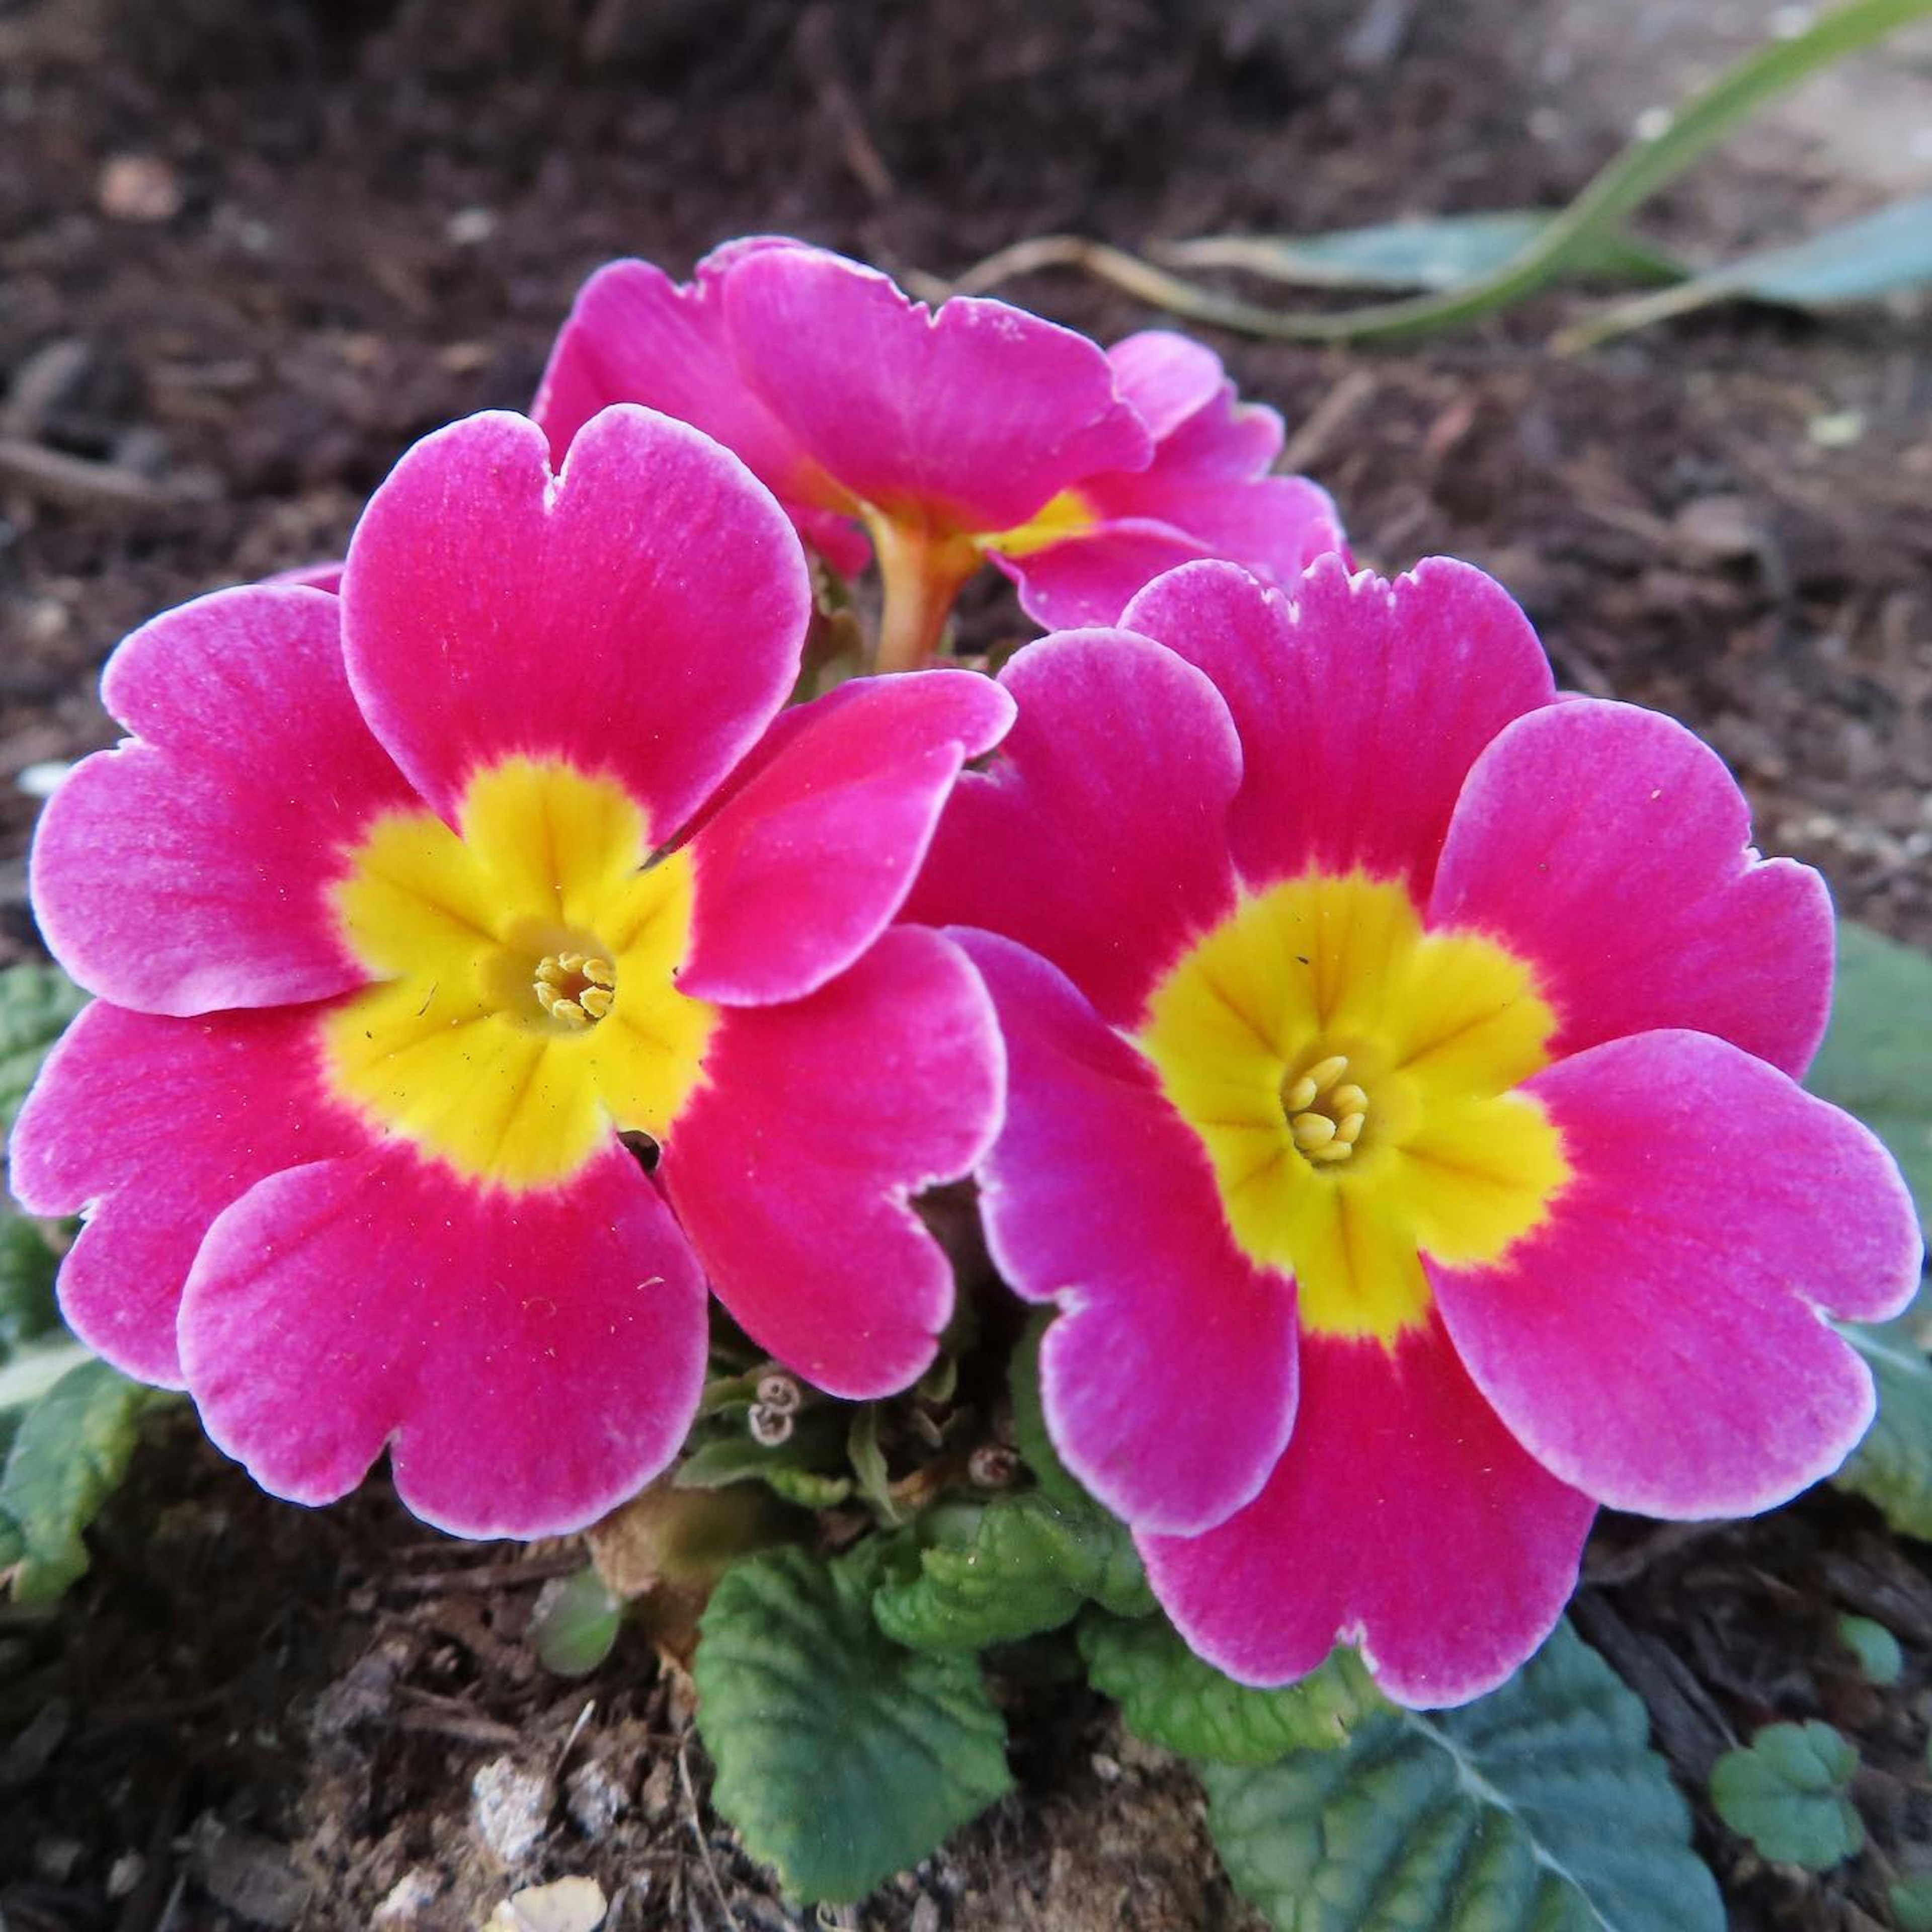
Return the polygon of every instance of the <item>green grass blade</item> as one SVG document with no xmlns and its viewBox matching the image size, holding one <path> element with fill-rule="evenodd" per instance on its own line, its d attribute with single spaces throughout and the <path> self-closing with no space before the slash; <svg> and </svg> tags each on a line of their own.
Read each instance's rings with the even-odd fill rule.
<svg viewBox="0 0 1932 1932">
<path fill-rule="evenodd" d="M 988 258 L 960 280 L 958 292 L 972 293 L 1042 266 L 1078 266 L 1144 300 L 1189 320 L 1263 337 L 1313 342 L 1384 342 L 1465 325 L 1510 306 L 1555 280 L 1626 221 L 1638 207 L 1772 100 L 1840 60 L 1932 14 L 1932 0 L 1850 0 L 1790 38 L 1773 40 L 1745 56 L 1683 106 L 1658 132 L 1634 140 L 1519 251 L 1490 272 L 1450 291 L 1321 314 L 1286 312 L 1204 289 L 1124 250 L 1073 236 L 1041 237 Z"/>
</svg>

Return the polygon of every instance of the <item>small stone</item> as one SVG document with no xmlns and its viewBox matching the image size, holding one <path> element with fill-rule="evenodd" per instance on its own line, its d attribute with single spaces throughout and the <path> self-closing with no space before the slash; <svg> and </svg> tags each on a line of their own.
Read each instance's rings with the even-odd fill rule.
<svg viewBox="0 0 1932 1932">
<path fill-rule="evenodd" d="M 514 1866 L 528 1858 L 543 1836 L 550 1806 L 550 1781 L 543 1774 L 529 1769 L 506 1755 L 492 1760 L 477 1771 L 472 1781 L 472 1824 L 484 1846 L 505 1865 Z"/>
<path fill-rule="evenodd" d="M 497 231 L 498 219 L 494 211 L 483 206 L 470 206 L 453 213 L 446 224 L 445 232 L 448 242 L 457 247 L 474 248 L 488 242 Z"/>
<path fill-rule="evenodd" d="M 604 1893 L 595 1880 L 585 1877 L 573 1877 L 519 1891 L 499 1905 L 484 1932 L 596 1932 L 604 1922 L 608 1906 Z"/>
<path fill-rule="evenodd" d="M 1102 1751 L 1092 1754 L 1090 1761 L 1092 1769 L 1102 1782 L 1110 1784 L 1118 1783 L 1123 1777 L 1123 1768 L 1118 1760 Z"/>
<path fill-rule="evenodd" d="M 147 1861 L 141 1852 L 130 1849 L 116 1857 L 110 1869 L 105 1886 L 106 1895 L 110 1902 L 118 1902 L 130 1896 L 140 1884 L 147 1870 Z"/>
<path fill-rule="evenodd" d="M 941 1921 L 939 1905 L 929 1894 L 920 1894 L 910 1915 L 908 1932 L 940 1932 Z"/>
<path fill-rule="evenodd" d="M 96 183 L 96 202 L 100 212 L 111 220 L 134 224 L 159 224 L 171 220 L 182 210 L 182 195 L 178 178 L 171 166 L 157 156 L 124 153 L 110 158 L 102 165 Z"/>
<path fill-rule="evenodd" d="M 413 1926 L 424 1909 L 434 1901 L 442 1888 L 439 1876 L 426 1868 L 417 1868 L 404 1874 L 376 1907 L 373 1916 L 373 1925 L 381 1932 Z"/>
<path fill-rule="evenodd" d="M 566 1805 L 571 1817 L 586 1838 L 596 1843 L 606 1835 L 629 1804 L 624 1784 L 601 1760 L 592 1759 L 581 1766 L 566 1781 Z"/>
</svg>

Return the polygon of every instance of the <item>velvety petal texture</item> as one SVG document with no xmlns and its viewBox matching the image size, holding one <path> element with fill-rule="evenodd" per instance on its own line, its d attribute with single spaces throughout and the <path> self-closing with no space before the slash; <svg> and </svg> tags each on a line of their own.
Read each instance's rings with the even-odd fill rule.
<svg viewBox="0 0 1932 1932">
<path fill-rule="evenodd" d="M 1392 1356 L 1376 1344 L 1304 1337 L 1300 1401 L 1294 1434 L 1259 1498 L 1220 1527 L 1190 1539 L 1144 1535 L 1138 1540 L 1155 1592 L 1194 1648 L 1226 1673 L 1247 1684 L 1275 1684 L 1306 1676 L 1340 1642 L 1360 1645 L 1381 1688 L 1400 1702 L 1424 1707 L 1460 1704 L 1495 1688 L 1527 1660 L 1554 1626 L 1572 1591 L 1594 1504 L 1548 1473 L 1522 1449 L 1478 1392 L 1438 1326 L 1409 1334 Z"/>
<path fill-rule="evenodd" d="M 953 1304 L 952 1265 L 910 1204 L 916 1193 L 967 1174 L 985 1152 L 1000 1120 L 1004 1064 L 994 1013 L 981 982 L 961 951 L 936 933 L 907 927 L 887 933 L 857 964 L 809 997 L 780 1006 L 736 1009 L 725 1015 L 706 1058 L 707 1078 L 668 1142 L 661 1177 L 720 1299 L 758 1343 L 823 1389 L 853 1400 L 884 1396 L 908 1385 L 930 1365 Z"/>
<path fill-rule="evenodd" d="M 352 1488 L 388 1445 L 398 1494 L 424 1520 L 460 1535 L 532 1537 L 590 1521 L 632 1494 L 675 1454 L 696 1406 L 706 1348 L 704 1277 L 674 1220 L 626 1150 L 613 1144 L 565 1188 L 538 1194 L 482 1193 L 404 1151 L 295 1167 L 260 1182 L 213 1223 L 190 1274 L 180 1321 L 182 1362 L 211 1437 L 274 1494 L 313 1504 Z"/>
<path fill-rule="evenodd" d="M 1574 1178 L 1544 1226 L 1486 1269 L 1430 1268 L 1444 1322 L 1477 1384 L 1516 1436 L 1546 1466 L 1610 1506 L 1664 1516 L 1700 1518 L 1748 1514 L 1773 1507 L 1837 1468 L 1864 1432 L 1874 1411 L 1871 1376 L 1862 1359 L 1821 1318 L 1882 1320 L 1900 1311 L 1916 1288 L 1922 1258 L 1916 1213 L 1894 1162 L 1870 1131 L 1760 1060 L 1702 1034 L 1663 1031 L 1618 1040 L 1551 1066 L 1527 1084 L 1556 1124 Z"/>
<path fill-rule="evenodd" d="M 698 874 L 692 946 L 680 980 L 683 992 L 700 999 L 745 1004 L 802 997 L 852 963 L 878 935 L 901 905 L 925 856 L 938 818 L 966 760 L 987 752 L 1010 727 L 1014 706 L 1003 689 L 976 673 L 937 670 L 921 675 L 852 680 L 815 703 L 788 712 L 745 765 L 756 769 L 704 824 L 691 847 Z"/>
<path fill-rule="evenodd" d="M 1017 939 L 1064 970 L 1111 1024 L 1125 1024 L 1138 1016 L 1148 991 L 1189 943 L 1232 904 L 1235 881 L 1226 854 L 1225 818 L 1243 780 L 1240 747 L 1226 706 L 1205 677 L 1165 648 L 1123 632 L 1064 632 L 1018 652 L 1000 677 L 1019 714 L 989 771 L 964 778 L 940 826 L 928 866 L 908 902 L 908 916 L 934 924 L 979 926 Z"/>
<path fill-rule="evenodd" d="M 1022 606 L 1042 625 L 1054 628 L 1118 623 L 1133 597 L 1162 572 L 1196 559 L 1228 559 L 1274 584 L 1292 584 L 1317 557 L 1344 549 L 1340 519 L 1330 496 L 1308 478 L 1269 474 L 1285 440 L 1282 420 L 1274 410 L 1240 401 L 1218 358 L 1203 346 L 1168 332 L 1150 331 L 1127 338 L 1107 352 L 1122 394 L 1138 412 L 1156 441 L 1152 461 L 1134 470 L 1103 472 L 1084 480 L 1076 494 L 1083 526 L 1064 540 L 1006 555 L 996 546 L 994 560 L 1017 583 Z"/>
<path fill-rule="evenodd" d="M 1059 1299 L 1066 1312 L 1048 1329 L 1040 1358 L 1042 1384 L 1061 1455 L 1083 1483 L 1114 1512 L 1146 1527 L 1184 1532 L 1212 1526 L 1252 1496 L 1281 1451 L 1294 1419 L 1296 1386 L 1293 1288 L 1288 1281 L 1253 1266 L 1229 1239 L 1204 1152 L 1158 1090 L 1145 1061 L 1106 1025 L 1063 974 L 1018 946 L 982 933 L 960 935 L 992 993 L 1007 1047 L 1010 1098 L 1004 1130 L 980 1172 L 982 1210 L 994 1261 L 1030 1300 Z"/>
<path fill-rule="evenodd" d="M 1744 801 L 1716 758 L 1667 718 L 1592 700 L 1558 701 L 1546 658 L 1520 610 L 1480 572 L 1442 559 L 1388 584 L 1327 556 L 1282 588 L 1224 562 L 1191 562 L 1147 586 L 1114 630 L 1063 632 L 1018 653 L 1003 676 L 1019 716 L 1002 749 L 957 789 L 909 907 L 960 924 L 999 1006 L 1010 1060 L 1007 1121 L 980 1172 L 990 1245 L 1019 1294 L 1060 1307 L 1042 1347 L 1046 1425 L 1070 1467 L 1137 1531 L 1156 1594 L 1200 1654 L 1244 1682 L 1283 1683 L 1357 1643 L 1385 1691 L 1412 1705 L 1456 1703 L 1494 1687 L 1532 1654 L 1561 1614 L 1598 1504 L 1690 1516 L 1767 1508 L 1837 1467 L 1870 1420 L 1870 1377 L 1824 1317 L 1882 1318 L 1904 1304 L 1922 1259 L 1913 1212 L 1892 1161 L 1862 1126 L 1797 1088 L 1829 998 L 1830 910 L 1816 874 L 1751 851 Z M 1209 370 L 1152 346 L 1131 376 L 1151 420 L 1193 423 Z"/>
<path fill-rule="evenodd" d="M 613 264 L 587 284 L 553 354 L 535 408 L 557 454 L 598 410 L 614 402 L 640 402 L 694 424 L 734 450 L 777 494 L 834 567 L 848 572 L 864 562 L 865 540 L 838 518 L 871 508 L 934 530 L 975 533 L 1022 524 L 1052 498 L 1093 472 L 1144 466 L 1153 446 L 1138 415 L 1120 396 L 1107 357 L 1088 339 L 999 302 L 960 298 L 934 311 L 910 300 L 878 272 L 828 251 L 773 236 L 729 243 L 700 263 L 691 284 L 680 286 L 640 261 Z"/>
<path fill-rule="evenodd" d="M 1750 847 L 1748 804 L 1717 755 L 1673 720 L 1633 707 L 1586 698 L 1555 707 L 1500 733 L 1470 771 L 1430 902 L 1430 922 L 1480 928 L 1532 962 L 1562 1019 L 1559 1050 L 1570 1052 L 1647 1028 L 1688 1028 L 1717 1034 L 1797 1076 L 1809 1065 L 1828 1018 L 1834 943 L 1829 896 L 1815 870 L 1789 860 L 1762 860 Z"/>
<path fill-rule="evenodd" d="M 338 598 L 311 590 L 254 586 L 220 592 L 154 619 L 118 647 L 103 674 L 103 703 L 134 736 L 120 748 L 85 759 L 58 788 L 40 820 L 32 862 L 35 914 L 49 946 L 79 983 L 127 1007 L 176 1016 L 317 998 L 362 984 L 368 974 L 344 943 L 331 896 L 346 869 L 346 850 L 382 812 L 415 801 L 413 792 L 362 720 L 344 673 Z"/>
<path fill-rule="evenodd" d="M 664 1469 L 687 1436 L 706 1368 L 707 1276 L 767 1346 L 838 1394 L 896 1393 L 928 1365 L 952 1304 L 951 1270 L 914 1204 L 922 1189 L 968 1172 L 998 1125 L 1005 1063 L 989 998 L 963 952 L 934 932 L 891 927 L 963 764 L 998 742 L 1014 707 L 992 681 L 960 672 L 863 682 L 774 724 L 796 680 L 811 602 L 803 551 L 778 504 L 737 458 L 688 425 L 628 404 L 584 422 L 555 473 L 536 425 L 497 414 L 458 423 L 416 447 L 376 494 L 353 538 L 340 591 L 257 586 L 202 600 L 136 633 L 110 666 L 106 695 L 136 740 L 81 766 L 50 806 L 35 855 L 36 908 L 76 976 L 104 992 L 49 1059 L 14 1137 L 14 1184 L 36 1211 L 88 1216 L 60 1280 L 74 1328 L 126 1370 L 190 1392 L 213 1438 L 278 1494 L 315 1503 L 342 1495 L 387 1450 L 399 1493 L 425 1520 L 464 1535 L 536 1537 L 578 1530 Z M 655 1178 L 620 1134 L 662 1150 Z"/>
<path fill-rule="evenodd" d="M 415 446 L 374 496 L 353 537 L 341 595 L 350 678 L 370 724 L 432 806 L 452 820 L 473 773 L 509 756 L 568 757 L 577 768 L 616 779 L 644 809 L 652 842 L 669 840 L 760 735 L 792 686 L 811 603 L 803 553 L 778 506 L 729 452 L 682 423 L 628 405 L 605 411 L 580 431 L 554 476 L 543 436 L 525 419 L 503 413 L 471 418 Z"/>
<path fill-rule="evenodd" d="M 8 1151 L 10 1190 L 28 1211 L 51 1216 L 86 1213 L 88 1220 L 62 1265 L 58 1287 L 64 1318 L 79 1336 L 126 1374 L 166 1387 L 182 1387 L 176 1324 L 184 1286 L 206 1232 L 214 1217 L 257 1181 L 285 1168 L 351 1152 L 368 1144 L 362 1125 L 324 1093 L 311 1009 L 286 1008 L 178 1018 L 139 1015 L 98 1000 L 86 1009 L 50 1054 L 16 1123 Z"/>
</svg>

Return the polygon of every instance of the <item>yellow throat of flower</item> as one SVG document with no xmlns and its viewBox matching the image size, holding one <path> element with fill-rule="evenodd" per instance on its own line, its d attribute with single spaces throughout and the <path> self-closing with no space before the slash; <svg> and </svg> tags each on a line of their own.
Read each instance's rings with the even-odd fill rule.
<svg viewBox="0 0 1932 1932">
<path fill-rule="evenodd" d="M 1535 1101 L 1513 1090 L 1546 1064 L 1555 1019 L 1525 964 L 1486 938 L 1426 932 L 1406 886 L 1359 874 L 1310 873 L 1250 898 L 1182 956 L 1155 992 L 1136 1041 L 1208 1154 L 1232 1235 L 1251 1259 L 1296 1277 L 1301 1322 L 1313 1333 L 1388 1343 L 1426 1318 L 1430 1299 L 1420 1253 L 1455 1264 L 1492 1261 L 1540 1222 L 1569 1173 L 1556 1132 Z"/>
<path fill-rule="evenodd" d="M 324 1026 L 324 1063 L 332 1089 L 382 1131 L 402 1134 L 469 1180 L 513 1190 L 555 1185 L 580 1167 L 614 1130 L 634 1129 L 661 1136 L 698 1081 L 715 1010 L 678 992 L 674 977 L 688 947 L 694 885 L 688 856 L 676 854 L 647 866 L 643 815 L 620 786 L 557 761 L 515 758 L 478 772 L 466 789 L 454 831 L 430 812 L 392 813 L 374 825 L 356 850 L 336 896 L 345 942 L 376 981 L 330 1015 Z"/>
</svg>

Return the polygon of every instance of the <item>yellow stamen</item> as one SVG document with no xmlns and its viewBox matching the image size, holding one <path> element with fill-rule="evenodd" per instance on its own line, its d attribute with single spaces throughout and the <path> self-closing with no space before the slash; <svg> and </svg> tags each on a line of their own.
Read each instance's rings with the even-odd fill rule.
<svg viewBox="0 0 1932 1932">
<path fill-rule="evenodd" d="M 1331 1106 L 1338 1118 L 1353 1114 L 1365 1114 L 1368 1106 L 1368 1097 L 1364 1089 L 1358 1085 L 1348 1083 L 1336 1088 L 1330 1097 Z"/>
<path fill-rule="evenodd" d="M 1337 1124 L 1335 1137 L 1337 1141 L 1352 1146 L 1357 1142 L 1365 1123 L 1365 1114 L 1358 1110 L 1345 1115 Z"/>
<path fill-rule="evenodd" d="M 1324 1114 L 1305 1112 L 1294 1117 L 1290 1123 L 1294 1144 L 1304 1152 L 1322 1148 L 1336 1137 L 1336 1124 Z"/>
<path fill-rule="evenodd" d="M 580 994 L 577 1003 L 592 1019 L 602 1019 L 608 1014 L 614 1002 L 614 994 L 608 985 L 592 983 Z"/>
<path fill-rule="evenodd" d="M 594 986 L 614 990 L 616 984 L 614 970 L 608 961 L 593 957 L 584 959 L 580 969 L 584 977 Z"/>
<path fill-rule="evenodd" d="M 1313 1084 L 1316 1094 L 1318 1095 L 1338 1079 L 1348 1070 L 1348 1060 L 1346 1055 L 1334 1054 L 1324 1058 L 1307 1070 L 1304 1078 Z"/>
<path fill-rule="evenodd" d="M 575 1001 L 566 999 L 557 999 L 546 1009 L 551 1018 L 574 1030 L 586 1028 L 592 1023 L 591 1017 L 582 1006 Z"/>
<path fill-rule="evenodd" d="M 572 1031 L 580 1031 L 608 1016 L 614 1004 L 615 972 L 609 961 L 572 950 L 544 956 L 532 969 L 532 992 L 546 1016 Z"/>
<path fill-rule="evenodd" d="M 1313 1080 L 1304 1076 L 1283 1091 L 1282 1100 L 1285 1109 L 1291 1116 L 1309 1108 L 1317 1096 L 1318 1089 Z"/>
<path fill-rule="evenodd" d="M 1352 1158 L 1354 1150 L 1353 1145 L 1339 1140 L 1306 1150 L 1308 1158 L 1315 1162 L 1326 1164 L 1338 1162 Z"/>
</svg>

